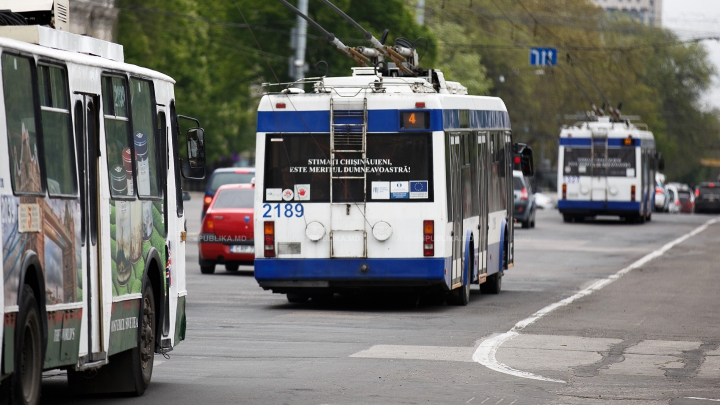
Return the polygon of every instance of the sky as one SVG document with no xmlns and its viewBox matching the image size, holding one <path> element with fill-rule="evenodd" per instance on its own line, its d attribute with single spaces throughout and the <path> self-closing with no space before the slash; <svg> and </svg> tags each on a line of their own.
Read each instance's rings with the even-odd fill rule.
<svg viewBox="0 0 720 405">
<path fill-rule="evenodd" d="M 701 36 L 715 36 L 720 37 L 720 0 L 663 0 L 662 23 L 663 27 L 673 30 L 682 38 L 686 39 Z M 704 101 L 710 107 L 720 108 L 720 78 L 716 76 L 714 82 Z M 720 75 L 720 41 L 707 40 L 702 42 L 708 50 L 710 60 L 714 63 Z"/>
</svg>

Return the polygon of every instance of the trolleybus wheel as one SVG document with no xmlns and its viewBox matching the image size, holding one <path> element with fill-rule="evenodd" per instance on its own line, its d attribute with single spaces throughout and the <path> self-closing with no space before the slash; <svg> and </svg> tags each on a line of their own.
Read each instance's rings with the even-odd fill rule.
<svg viewBox="0 0 720 405">
<path fill-rule="evenodd" d="M 40 319 L 39 312 L 32 288 L 24 284 L 22 294 L 22 300 L 19 310 L 15 333 L 15 339 L 14 372 L 11 378 L 10 384 L 12 404 L 33 405 L 38 404 L 41 391 L 42 357 Z"/>
<path fill-rule="evenodd" d="M 202 274 L 214 274 L 215 269 L 215 265 L 201 265 L 200 268 Z"/>
<path fill-rule="evenodd" d="M 501 291 L 502 277 L 502 271 L 494 274 L 487 277 L 486 282 L 480 285 L 481 293 L 486 294 L 497 294 Z"/>
<path fill-rule="evenodd" d="M 225 266 L 226 271 L 233 272 L 234 272 L 238 271 L 239 267 L 239 265 L 238 264 L 234 264 L 226 263 Z"/>
<path fill-rule="evenodd" d="M 572 216 L 571 216 L 567 214 L 563 214 L 563 221 L 566 223 L 571 223 L 573 219 Z"/>
<path fill-rule="evenodd" d="M 287 293 L 287 298 L 288 302 L 293 303 L 304 303 L 308 301 L 309 297 L 309 296 L 304 294 L 298 293 Z"/>
<path fill-rule="evenodd" d="M 146 281 L 146 286 L 143 295 L 140 340 L 137 349 L 133 350 L 133 367 L 136 378 L 135 390 L 135 394 L 139 396 L 143 394 L 150 383 L 152 375 L 154 363 L 156 321 L 155 314 L 155 301 L 151 283 Z"/>
</svg>

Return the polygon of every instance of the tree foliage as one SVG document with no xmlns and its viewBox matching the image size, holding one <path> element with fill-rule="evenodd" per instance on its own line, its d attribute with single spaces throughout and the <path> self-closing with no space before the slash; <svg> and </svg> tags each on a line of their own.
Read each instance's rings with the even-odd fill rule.
<svg viewBox="0 0 720 405">
<path fill-rule="evenodd" d="M 486 78 L 491 84 L 483 94 L 501 97 L 507 106 L 516 138 L 533 145 L 537 155 L 556 161 L 557 139 L 560 127 L 575 122 L 564 117 L 590 111 L 592 103 L 600 108 L 605 102 L 615 107 L 622 102 L 622 114 L 640 116 L 656 137 L 658 148 L 666 158 L 666 171 L 670 179 L 693 183 L 708 179 L 710 173 L 700 166 L 700 157 L 714 157 L 720 146 L 718 111 L 708 111 L 700 102 L 716 73 L 703 46 L 697 43 L 683 43 L 669 30 L 646 26 L 628 19 L 621 14 L 608 14 L 585 0 L 427 0 L 426 20 L 438 37 L 438 61 L 451 68 L 464 61 L 456 56 L 472 50 L 477 53 L 485 70 L 474 72 L 478 78 Z M 528 63 L 530 46 L 557 47 L 559 51 L 558 67 L 531 67 Z M 464 27 L 462 37 L 446 35 L 448 24 Z M 450 81 L 457 76 L 445 74 Z"/>
<path fill-rule="evenodd" d="M 177 80 L 175 89 L 178 112 L 198 118 L 205 129 L 209 162 L 228 161 L 234 152 L 255 152 L 256 107 L 262 92 L 261 83 L 289 82 L 289 64 L 294 52 L 290 47 L 290 33 L 296 22 L 295 14 L 276 1 L 227 0 L 123 0 L 115 3 L 120 10 L 118 40 L 125 48 L 125 61 L 163 72 Z M 417 25 L 411 12 L 400 0 L 340 0 L 333 2 L 379 38 L 384 29 L 390 29 L 388 45 L 398 36 L 414 40 L 422 38 L 418 43 L 423 50 L 423 63 L 433 64 L 436 46 L 433 35 L 427 27 Z M 322 75 L 312 68 L 319 61 L 327 61 L 330 75 L 348 75 L 354 62 L 337 51 L 320 32 L 308 27 L 306 60 L 310 66 L 307 76 Z M 310 1 L 309 16 L 349 46 L 368 44 L 361 33 L 319 1 Z"/>
<path fill-rule="evenodd" d="M 414 40 L 422 56 L 421 66 L 440 68 L 447 79 L 461 82 L 474 94 L 500 96 L 507 105 L 516 139 L 532 144 L 538 157 L 555 160 L 559 127 L 573 123 L 564 117 L 588 111 L 592 105 L 623 103 L 622 113 L 639 116 L 655 134 L 659 150 L 665 154 L 668 178 L 695 183 L 711 174 L 700 166 L 700 158 L 717 156 L 720 145 L 718 112 L 701 106 L 701 99 L 716 73 L 701 43 L 683 43 L 670 31 L 637 23 L 616 14 L 608 14 L 585 0 L 426 0 L 426 26 L 417 25 L 414 18 L 415 0 L 337 0 L 333 2 L 379 38 L 385 28 L 390 30 L 389 45 L 399 36 Z M 277 1 L 227 0 L 122 0 L 115 4 L 121 10 L 118 37 L 128 62 L 158 70 L 175 78 L 178 111 L 199 118 L 206 130 L 210 162 L 244 151 L 254 151 L 255 108 L 262 93 L 262 82 L 288 82 L 291 57 L 290 33 L 297 17 Z M 308 77 L 323 74 L 313 68 L 318 61 L 327 61 L 329 76 L 347 75 L 354 62 L 337 52 L 320 32 L 308 26 L 306 62 Z M 368 45 L 362 34 L 320 1 L 310 1 L 309 16 L 349 46 Z M 558 47 L 560 53 L 557 67 L 529 67 L 528 56 L 530 46 Z"/>
</svg>

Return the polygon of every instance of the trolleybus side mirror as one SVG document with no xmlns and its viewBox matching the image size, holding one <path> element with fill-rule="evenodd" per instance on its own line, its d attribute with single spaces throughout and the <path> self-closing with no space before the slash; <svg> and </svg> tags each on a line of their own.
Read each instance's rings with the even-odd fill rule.
<svg viewBox="0 0 720 405">
<path fill-rule="evenodd" d="M 204 130 L 200 127 L 200 123 L 197 119 L 190 117 L 177 115 L 181 131 L 185 131 L 186 137 L 185 145 L 181 142 L 179 142 L 181 149 L 180 155 L 183 161 L 182 168 L 182 176 L 188 179 L 203 179 L 205 175 L 206 155 L 204 137 Z"/>
<path fill-rule="evenodd" d="M 513 149 L 516 155 L 520 157 L 520 169 L 525 177 L 530 177 L 534 175 L 534 166 L 532 149 L 525 144 L 519 143 L 513 144 Z"/>
<path fill-rule="evenodd" d="M 192 128 L 187 131 L 188 164 L 192 169 L 205 168 L 205 155 L 204 134 L 204 130 L 201 128 Z"/>
</svg>

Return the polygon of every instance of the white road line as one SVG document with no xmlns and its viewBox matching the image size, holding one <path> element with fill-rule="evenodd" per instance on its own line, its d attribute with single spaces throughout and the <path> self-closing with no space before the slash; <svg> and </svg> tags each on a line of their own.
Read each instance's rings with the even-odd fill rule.
<svg viewBox="0 0 720 405">
<path fill-rule="evenodd" d="M 518 322 L 511 330 L 500 335 L 487 339 L 481 343 L 473 355 L 473 360 L 493 370 L 518 377 L 543 381 L 561 383 L 567 383 L 562 380 L 548 378 L 528 372 L 517 370 L 500 362 L 496 358 L 497 351 L 502 344 L 518 335 L 520 331 L 556 309 L 560 308 L 603 288 L 633 270 L 642 266 L 652 260 L 661 256 L 673 247 L 705 230 L 711 225 L 717 223 L 720 219 L 712 219 L 690 232 L 668 243 L 607 278 L 599 280 L 588 287 L 569 297 L 555 303 L 548 305 L 527 318 Z"/>
<path fill-rule="evenodd" d="M 700 398 L 702 397 L 685 397 L 685 399 L 689 399 L 702 400 L 716 402 L 720 402 L 720 399 Z"/>
</svg>

